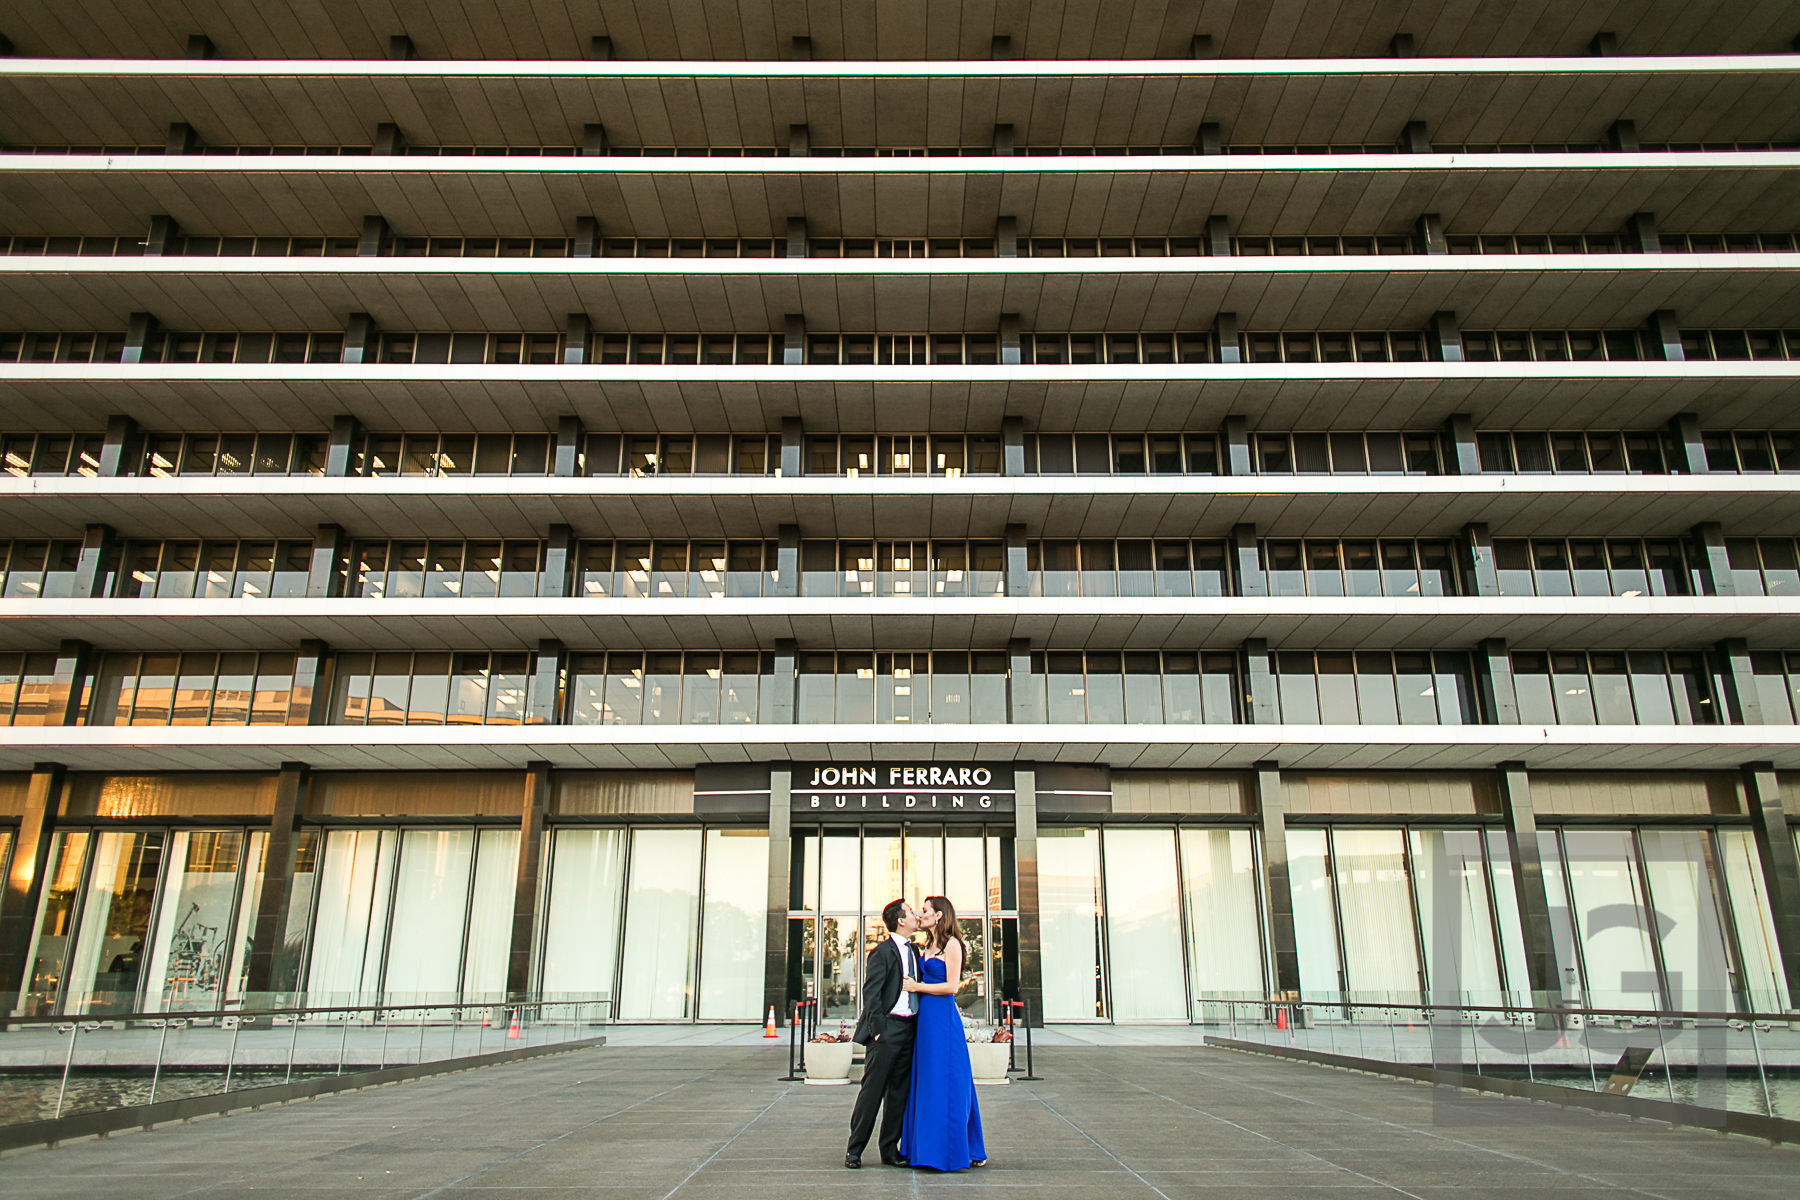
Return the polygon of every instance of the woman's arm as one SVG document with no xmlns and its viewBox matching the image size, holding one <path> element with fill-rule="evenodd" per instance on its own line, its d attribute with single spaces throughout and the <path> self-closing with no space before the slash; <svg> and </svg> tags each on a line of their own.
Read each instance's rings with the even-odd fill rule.
<svg viewBox="0 0 1800 1200">
<path fill-rule="evenodd" d="M 961 988 L 962 948 L 960 941 L 952 939 L 945 948 L 944 958 L 947 980 L 940 984 L 926 984 L 909 978 L 903 981 L 905 991 L 942 996 L 953 995 Z"/>
</svg>

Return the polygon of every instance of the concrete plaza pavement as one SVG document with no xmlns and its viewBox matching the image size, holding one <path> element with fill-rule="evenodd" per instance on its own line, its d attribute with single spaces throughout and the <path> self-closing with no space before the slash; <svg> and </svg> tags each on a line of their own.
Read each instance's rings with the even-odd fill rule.
<svg viewBox="0 0 1800 1200">
<path fill-rule="evenodd" d="M 979 1089 L 991 1167 L 950 1177 L 874 1166 L 852 1175 L 840 1166 L 852 1090 L 781 1083 L 786 1045 L 627 1045 L 625 1036 L 610 1046 L 13 1155 L 0 1162 L 0 1196 L 52 1200 L 124 1194 L 140 1200 L 195 1196 L 322 1197 L 500 1197 L 671 1200 L 675 1197 L 913 1197 L 930 1194 L 1034 1200 L 1318 1195 L 1323 1190 L 1454 1200 L 1506 1196 L 1576 1200 L 1617 1192 L 1670 1200 L 1792 1196 L 1800 1153 L 1745 1140 L 1504 1099 L 1445 1092 L 1409 1083 L 1192 1045 L 1048 1045 L 1038 1064 L 1043 1082 Z"/>
</svg>

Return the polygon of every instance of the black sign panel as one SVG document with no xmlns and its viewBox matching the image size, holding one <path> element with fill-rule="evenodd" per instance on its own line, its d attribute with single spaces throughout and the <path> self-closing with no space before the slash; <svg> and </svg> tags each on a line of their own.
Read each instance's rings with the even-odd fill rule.
<svg viewBox="0 0 1800 1200">
<path fill-rule="evenodd" d="M 873 763 L 794 763 L 791 778 L 791 812 L 794 817 L 863 819 L 980 819 L 1014 812 L 1014 778 L 1011 764 L 877 762 Z"/>
</svg>

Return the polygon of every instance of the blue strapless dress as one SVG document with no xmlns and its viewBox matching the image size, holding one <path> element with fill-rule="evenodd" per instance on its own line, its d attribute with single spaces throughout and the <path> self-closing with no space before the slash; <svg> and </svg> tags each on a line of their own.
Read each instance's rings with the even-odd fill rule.
<svg viewBox="0 0 1800 1200">
<path fill-rule="evenodd" d="M 956 1172 L 987 1158 L 962 1018 L 954 997 L 920 994 L 910 1084 L 900 1150 L 912 1166 Z M 937 958 L 921 961 L 921 980 L 929 984 L 946 982 L 945 963 Z"/>
</svg>

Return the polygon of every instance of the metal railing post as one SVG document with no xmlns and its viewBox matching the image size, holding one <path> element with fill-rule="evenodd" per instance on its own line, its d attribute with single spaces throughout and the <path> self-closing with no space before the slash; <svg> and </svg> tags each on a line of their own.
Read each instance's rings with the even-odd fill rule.
<svg viewBox="0 0 1800 1200">
<path fill-rule="evenodd" d="M 1031 1027 L 1027 1002 L 1018 1000 L 1020 1022 L 1024 1028 L 1026 1047 L 1026 1074 L 1021 1076 L 1021 1080 L 1030 1082 L 1041 1081 L 1041 1077 L 1035 1075 L 1033 1060 L 1033 1048 Z"/>
<path fill-rule="evenodd" d="M 1661 1016 L 1654 1017 L 1659 1037 L 1659 1046 L 1661 1050 L 1667 1092 L 1670 1101 L 1674 1103 L 1675 1097 L 1673 1086 L 1673 1069 L 1668 1055 L 1666 1041 L 1663 1031 L 1663 1024 Z"/>
<path fill-rule="evenodd" d="M 1765 1114 L 1771 1117 L 1775 1116 L 1763 1057 L 1761 1053 L 1756 1023 L 1753 1018 L 1748 1025 L 1758 1069 L 1759 1078 L 1764 1102 Z"/>
<path fill-rule="evenodd" d="M 800 1076 L 795 1072 L 796 1054 L 800 1028 L 803 1022 L 803 1009 L 804 1001 L 795 1001 L 790 1003 L 788 1047 L 788 1070 L 786 1075 L 778 1078 L 778 1081 L 788 1082 L 800 1081 Z"/>
<path fill-rule="evenodd" d="M 160 1071 L 163 1060 L 169 1024 L 167 1020 L 159 1022 L 160 1027 L 159 1044 L 157 1057 L 153 1070 L 152 1086 L 150 1092 L 148 1102 L 154 1103 L 160 1079 Z"/>
<path fill-rule="evenodd" d="M 427 1009 L 422 1007 L 418 1010 L 419 1030 L 419 1042 L 416 1060 L 416 1064 L 421 1065 L 425 1062 L 425 1045 Z"/>
<path fill-rule="evenodd" d="M 296 1013 L 292 1019 L 293 1033 L 290 1042 L 290 1048 L 287 1063 L 287 1068 L 283 1083 L 290 1083 L 292 1079 L 293 1068 L 297 1050 L 297 1042 L 302 1020 L 300 1014 Z"/>
<path fill-rule="evenodd" d="M 65 1066 L 61 1081 L 55 1115 L 56 1119 L 61 1116 L 76 1043 L 80 1028 L 79 1021 L 75 1021 L 70 1027 L 70 1041 L 65 1060 Z"/>
<path fill-rule="evenodd" d="M 347 1048 L 347 1040 L 349 1025 L 352 1013 L 345 1009 L 340 1046 L 340 1054 L 336 1074 L 342 1076 Z"/>
<path fill-rule="evenodd" d="M 391 1013 L 385 1012 L 381 1015 L 384 1022 L 384 1034 L 381 1046 L 380 1059 L 377 1070 L 385 1069 L 386 1059 L 386 1052 L 389 1034 L 391 1030 Z"/>
<path fill-rule="evenodd" d="M 221 1091 L 228 1094 L 235 1063 L 235 1050 L 240 1032 L 245 1018 L 239 1017 L 234 1019 L 232 1030 L 232 1036 L 229 1044 L 227 1064 Z"/>
</svg>

